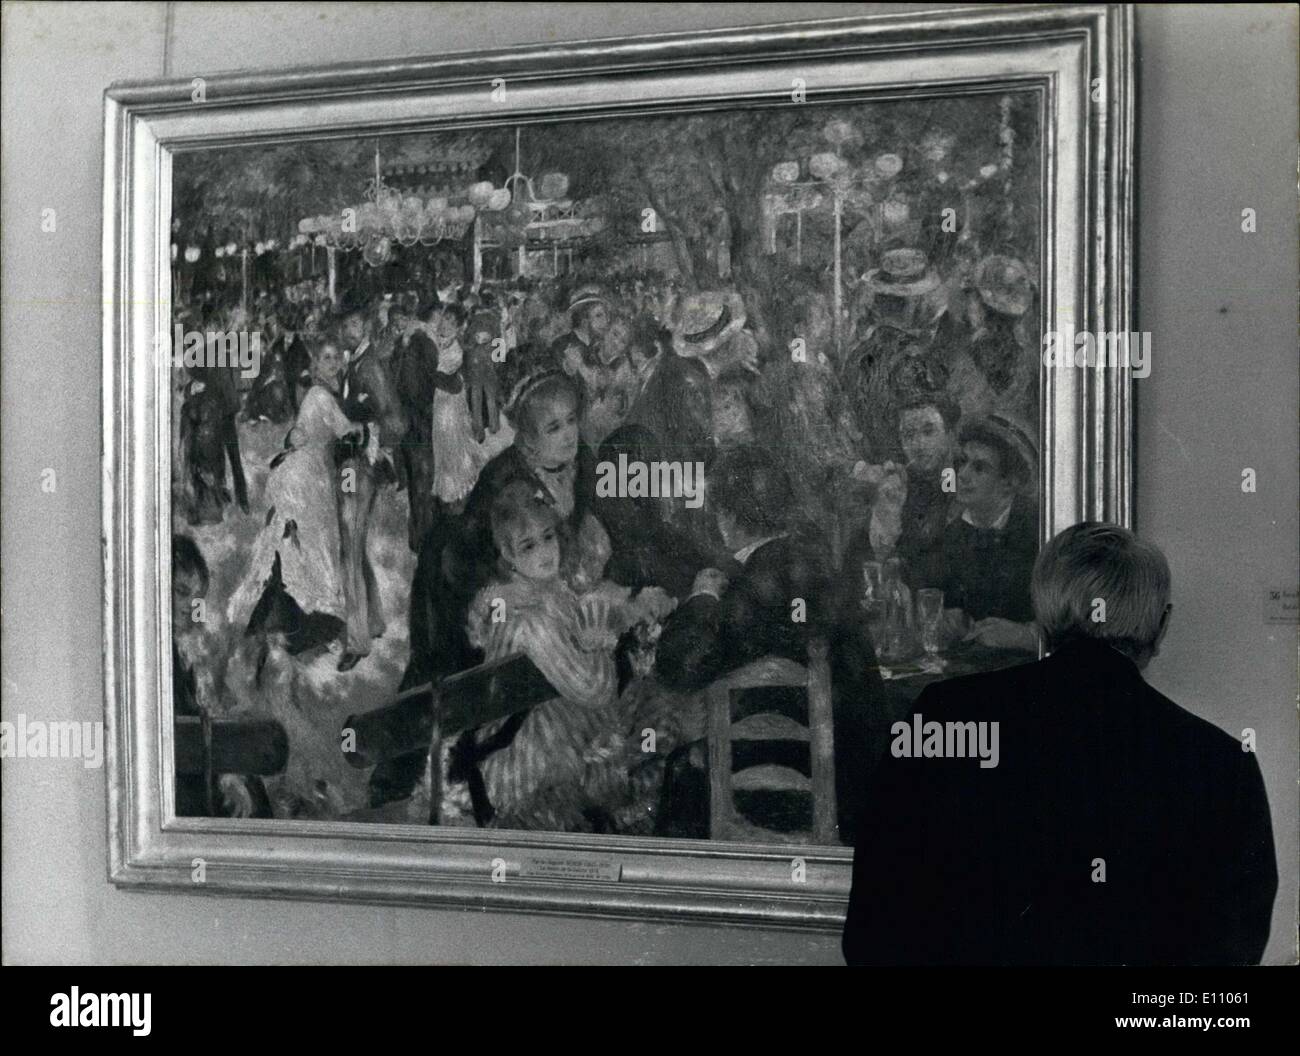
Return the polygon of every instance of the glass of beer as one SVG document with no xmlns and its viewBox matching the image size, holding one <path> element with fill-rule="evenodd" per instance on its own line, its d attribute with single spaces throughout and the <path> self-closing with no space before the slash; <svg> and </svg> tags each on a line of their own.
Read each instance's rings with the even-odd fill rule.
<svg viewBox="0 0 1300 1056">
<path fill-rule="evenodd" d="M 923 649 L 928 657 L 935 658 L 941 652 L 943 645 L 943 626 L 944 594 L 942 590 L 933 588 L 923 588 L 917 591 L 916 600 L 916 612 Z"/>
</svg>

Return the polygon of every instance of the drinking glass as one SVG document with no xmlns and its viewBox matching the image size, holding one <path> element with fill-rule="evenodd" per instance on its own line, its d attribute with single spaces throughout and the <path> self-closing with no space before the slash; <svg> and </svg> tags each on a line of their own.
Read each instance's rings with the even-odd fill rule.
<svg viewBox="0 0 1300 1056">
<path fill-rule="evenodd" d="M 864 586 L 864 601 L 869 602 L 883 599 L 883 566 L 880 561 L 865 561 L 863 566 Z"/>
<path fill-rule="evenodd" d="M 924 588 L 917 591 L 916 599 L 917 605 L 917 620 L 920 630 L 922 645 L 927 655 L 932 658 L 938 655 L 943 645 L 943 615 L 944 594 L 942 590 L 934 588 Z"/>
<path fill-rule="evenodd" d="M 881 597 L 864 601 L 864 606 L 868 631 L 878 654 L 882 651 L 886 643 L 889 609 L 888 603 Z"/>
</svg>

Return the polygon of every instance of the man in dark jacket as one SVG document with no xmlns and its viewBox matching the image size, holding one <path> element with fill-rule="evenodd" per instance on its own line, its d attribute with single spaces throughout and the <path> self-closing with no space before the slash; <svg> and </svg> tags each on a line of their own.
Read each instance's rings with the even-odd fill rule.
<svg viewBox="0 0 1300 1056">
<path fill-rule="evenodd" d="M 870 716 L 880 710 L 883 690 L 872 644 L 862 621 L 829 569 L 830 554 L 813 532 L 801 530 L 792 517 L 793 495 L 787 476 L 763 449 L 744 447 L 722 452 L 708 471 L 706 500 L 741 571 L 731 579 L 717 569 L 705 569 L 697 575 L 692 593 L 667 621 L 657 648 L 657 676 L 674 690 L 700 690 L 723 675 L 763 657 L 775 654 L 806 665 L 810 638 L 825 638 L 830 650 L 836 795 L 841 838 L 850 842 L 865 779 L 872 762 Z M 667 784 L 692 789 L 667 805 L 664 835 L 707 835 L 707 789 L 683 774 L 679 759 L 669 766 Z M 732 712 L 734 720 L 759 710 L 787 711 L 778 690 L 754 690 L 739 695 Z M 741 758 L 737 741 L 737 765 L 773 762 L 800 769 L 793 747 L 765 741 L 778 755 L 773 758 Z M 767 699 L 756 705 L 749 698 L 760 693 Z"/>
<path fill-rule="evenodd" d="M 1268 805 L 1256 757 L 1229 735 L 1182 709 L 1143 682 L 1140 670 L 1155 654 L 1169 621 L 1169 571 L 1161 552 L 1114 525 L 1087 523 L 1064 530 L 1044 548 L 1033 573 L 1033 611 L 1052 655 L 1037 663 L 932 685 L 919 696 L 911 722 L 896 723 L 889 753 L 873 779 L 859 833 L 843 949 L 849 964 L 1257 964 L 1267 941 L 1277 877 Z"/>
</svg>

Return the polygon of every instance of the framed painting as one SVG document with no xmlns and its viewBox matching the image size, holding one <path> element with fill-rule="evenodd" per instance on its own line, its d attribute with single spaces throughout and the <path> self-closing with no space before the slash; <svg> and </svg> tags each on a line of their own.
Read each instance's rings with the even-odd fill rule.
<svg viewBox="0 0 1300 1056">
<path fill-rule="evenodd" d="M 1141 371 L 1141 343 L 1131 344 L 1132 16 L 1120 5 L 958 10 L 112 86 L 105 109 L 104 380 L 105 651 L 112 881 L 123 886 L 831 929 L 844 919 L 855 825 L 893 726 L 927 682 L 1037 656 L 1027 582 L 1039 544 L 1072 522 L 1130 519 L 1130 378 Z"/>
</svg>

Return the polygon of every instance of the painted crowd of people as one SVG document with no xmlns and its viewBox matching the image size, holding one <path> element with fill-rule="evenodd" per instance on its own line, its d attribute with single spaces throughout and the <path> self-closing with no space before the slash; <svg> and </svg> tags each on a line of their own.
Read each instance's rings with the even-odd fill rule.
<svg viewBox="0 0 1300 1056">
<path fill-rule="evenodd" d="M 193 307 L 177 319 L 211 330 L 254 326 L 267 339 L 258 373 L 242 386 L 236 370 L 207 364 L 177 372 L 177 525 L 219 525 L 231 500 L 250 510 L 238 423 L 266 421 L 286 427 L 257 508 L 261 522 L 226 616 L 263 650 L 305 656 L 333 646 L 340 678 L 364 661 L 403 600 L 409 605 L 409 661 L 396 693 L 513 654 L 527 654 L 557 693 L 550 703 L 470 731 L 448 747 L 447 771 L 465 787 L 446 796 L 444 818 L 460 803 L 466 823 L 534 828 L 705 836 L 708 832 L 702 689 L 726 672 L 769 654 L 806 662 L 812 638 L 830 643 L 839 831 L 850 839 L 864 784 L 893 716 L 882 689 L 879 654 L 860 607 L 864 565 L 893 562 L 910 589 L 942 589 L 947 640 L 1029 655 L 1036 647 L 1029 606 L 1029 575 L 1037 545 L 1037 363 L 1033 282 L 1025 265 L 1007 255 L 961 261 L 942 278 L 920 250 L 892 249 L 856 283 L 841 320 L 815 278 L 794 273 L 780 299 L 733 289 L 696 291 L 654 274 L 472 286 L 454 265 L 419 286 L 331 299 L 320 281 L 258 296 L 248 311 Z M 414 571 L 407 599 L 383 598 L 366 544 L 385 488 L 403 496 Z M 610 492 L 600 467 L 620 464 L 702 467 L 702 494 Z M 808 806 L 759 789 L 736 799 L 742 814 L 771 829 L 798 828 Z M 426 768 L 416 757 L 382 764 L 371 777 L 372 806 L 409 796 Z M 206 576 L 202 555 L 182 533 L 174 583 Z M 773 761 L 807 770 L 807 747 L 772 742 Z M 754 707 L 803 715 L 801 703 L 773 691 Z M 659 735 L 655 752 L 641 747 L 643 729 Z"/>
</svg>

